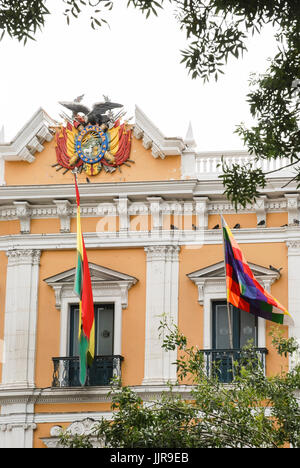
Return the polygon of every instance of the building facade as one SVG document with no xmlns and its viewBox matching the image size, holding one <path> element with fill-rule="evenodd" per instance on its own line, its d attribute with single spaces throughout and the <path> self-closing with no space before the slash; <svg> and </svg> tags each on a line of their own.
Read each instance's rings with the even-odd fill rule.
<svg viewBox="0 0 300 468">
<path fill-rule="evenodd" d="M 82 388 L 78 382 L 77 334 L 78 326 L 78 300 L 73 290 L 76 259 L 76 200 L 73 174 L 55 167 L 58 125 L 41 108 L 10 143 L 0 142 L 0 341 L 1 345 L 0 382 L 0 447 L 55 447 L 60 428 L 87 434 L 95 420 L 112 415 L 108 393 L 111 376 L 120 377 L 123 385 L 130 385 L 146 400 L 155 398 L 168 388 L 168 382 L 176 382 L 175 354 L 163 352 L 158 328 L 163 317 L 178 326 L 190 343 L 204 350 L 208 365 L 218 352 L 229 347 L 223 250 L 220 215 L 224 215 L 259 282 L 287 307 L 295 322 L 293 327 L 283 327 L 286 336 L 295 336 L 300 342 L 300 259 L 299 194 L 293 183 L 283 188 L 292 175 L 285 162 L 265 162 L 265 171 L 284 167 L 281 171 L 272 173 L 259 199 L 236 212 L 224 195 L 219 164 L 222 154 L 227 162 L 246 163 L 251 157 L 246 151 L 198 153 L 190 127 L 185 138 L 166 138 L 137 106 L 128 162 L 120 171 L 104 171 L 88 177 L 84 172 L 78 174 L 82 225 L 90 267 L 95 307 L 96 331 L 96 358 L 86 386 Z M 270 333 L 273 323 L 233 312 L 234 347 L 238 349 L 251 338 L 261 353 L 268 376 L 293 363 L 278 357 L 271 344 Z M 190 389 L 187 382 L 176 390 L 188 397 Z"/>
</svg>

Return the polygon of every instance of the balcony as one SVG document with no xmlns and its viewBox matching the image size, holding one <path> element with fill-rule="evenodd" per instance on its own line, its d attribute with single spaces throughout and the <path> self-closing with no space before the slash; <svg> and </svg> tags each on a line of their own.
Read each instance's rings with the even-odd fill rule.
<svg viewBox="0 0 300 468">
<path fill-rule="evenodd" d="M 266 356 L 269 351 L 265 348 L 254 348 L 253 350 L 249 351 L 241 349 L 216 349 L 200 350 L 204 355 L 204 367 L 208 377 L 217 376 L 221 383 L 231 383 L 233 379 L 233 370 L 238 373 L 239 366 L 246 365 L 250 358 L 252 360 L 255 366 L 255 359 L 258 366 L 260 363 L 265 373 Z M 232 366 L 234 362 L 236 365 Z"/>
<path fill-rule="evenodd" d="M 107 386 L 111 385 L 111 379 L 116 378 L 121 379 L 121 363 L 124 357 L 117 355 L 113 356 L 95 356 L 92 366 L 88 369 L 86 386 Z M 79 379 L 79 357 L 52 357 L 54 368 L 52 386 L 57 388 L 66 387 L 80 387 L 81 385 Z"/>
</svg>

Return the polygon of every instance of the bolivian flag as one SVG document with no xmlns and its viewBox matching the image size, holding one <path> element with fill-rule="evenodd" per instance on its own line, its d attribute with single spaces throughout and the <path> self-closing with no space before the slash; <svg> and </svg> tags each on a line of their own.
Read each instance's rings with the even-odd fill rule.
<svg viewBox="0 0 300 468">
<path fill-rule="evenodd" d="M 83 387 L 85 385 L 87 376 L 87 367 L 92 364 L 94 357 L 95 342 L 94 319 L 94 309 L 92 288 L 89 267 L 84 240 L 81 230 L 80 209 L 80 199 L 76 176 L 75 174 L 75 182 L 77 206 L 77 262 L 74 289 L 80 300 L 79 307 L 79 335 L 78 333 L 79 343 L 80 373 L 80 382 Z"/>
</svg>

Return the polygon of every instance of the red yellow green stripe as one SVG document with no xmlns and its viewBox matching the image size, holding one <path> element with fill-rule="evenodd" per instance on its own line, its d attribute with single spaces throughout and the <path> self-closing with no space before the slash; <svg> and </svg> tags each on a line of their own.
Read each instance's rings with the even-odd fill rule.
<svg viewBox="0 0 300 468">
<path fill-rule="evenodd" d="M 84 240 L 81 229 L 80 208 L 80 199 L 76 176 L 75 174 L 75 183 L 77 207 L 77 259 L 74 289 L 79 298 L 79 328 L 78 332 L 79 346 L 80 372 L 80 379 L 81 385 L 85 385 L 87 376 L 87 368 L 92 362 L 94 358 L 95 341 L 94 318 L 94 309 L 92 287 L 88 262 Z"/>
</svg>

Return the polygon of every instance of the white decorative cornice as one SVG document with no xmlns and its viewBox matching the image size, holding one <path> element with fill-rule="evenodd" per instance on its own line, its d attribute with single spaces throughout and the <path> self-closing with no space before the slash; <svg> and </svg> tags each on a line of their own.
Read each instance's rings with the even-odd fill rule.
<svg viewBox="0 0 300 468">
<path fill-rule="evenodd" d="M 30 163 L 34 162 L 36 152 L 40 152 L 44 149 L 43 144 L 46 141 L 51 141 L 54 135 L 52 128 L 57 126 L 57 122 L 51 119 L 43 109 L 39 109 L 10 143 L 4 143 L 0 144 L 0 157 L 7 161 L 26 161 Z"/>
<path fill-rule="evenodd" d="M 286 242 L 286 244 L 288 248 L 288 255 L 290 256 L 294 255 L 299 256 L 300 254 L 300 239 L 291 239 Z"/>
<path fill-rule="evenodd" d="M 135 111 L 135 119 L 134 136 L 138 139 L 143 139 L 143 146 L 147 149 L 152 148 L 152 152 L 154 159 L 159 157 L 163 159 L 167 156 L 174 155 L 181 155 L 186 146 L 182 138 L 174 137 L 176 138 L 169 138 L 165 137 L 162 133 L 138 106 L 136 106 Z"/>
<path fill-rule="evenodd" d="M 61 448 L 60 438 L 63 433 L 73 436 L 90 436 L 90 442 L 94 448 L 99 448 L 104 447 L 104 443 L 99 440 L 94 433 L 96 426 L 98 422 L 91 418 L 87 418 L 80 421 L 76 421 L 70 424 L 68 428 L 64 432 L 61 426 L 53 426 L 50 430 L 50 438 L 42 438 L 43 441 L 47 448 Z"/>
<path fill-rule="evenodd" d="M 199 249 L 203 244 L 212 245 L 222 244 L 222 235 L 221 230 L 202 230 L 181 230 L 141 231 L 130 231 L 124 236 L 120 236 L 118 232 L 93 232 L 84 234 L 86 247 L 88 249 L 110 248 L 114 249 L 123 248 L 143 248 L 146 246 L 167 245 L 185 245 L 192 249 Z M 5 251 L 12 248 L 50 250 L 73 250 L 76 246 L 76 233 L 51 233 L 47 234 L 23 234 L 0 236 L 0 251 Z M 249 243 L 255 244 L 284 243 L 289 240 L 293 242 L 299 236 L 300 228 L 293 227 L 283 228 L 251 229 L 241 229 L 235 231 L 235 236 L 239 244 Z"/>
<path fill-rule="evenodd" d="M 121 196 L 135 197 L 140 199 L 140 197 L 161 196 L 167 195 L 170 196 L 193 196 L 197 182 L 196 180 L 165 180 L 161 181 L 138 181 L 115 183 L 117 182 L 86 184 L 79 184 L 80 195 L 82 203 L 87 204 L 95 203 L 95 210 L 97 214 L 97 203 L 106 202 L 108 198 L 115 199 Z M 76 196 L 73 184 L 67 185 L 56 184 L 56 185 L 4 186 L 0 188 L 0 203 L 11 204 L 15 201 L 22 201 L 25 199 L 30 203 L 34 203 L 39 204 L 41 199 L 49 203 L 56 199 L 67 199 L 76 203 Z"/>
</svg>

